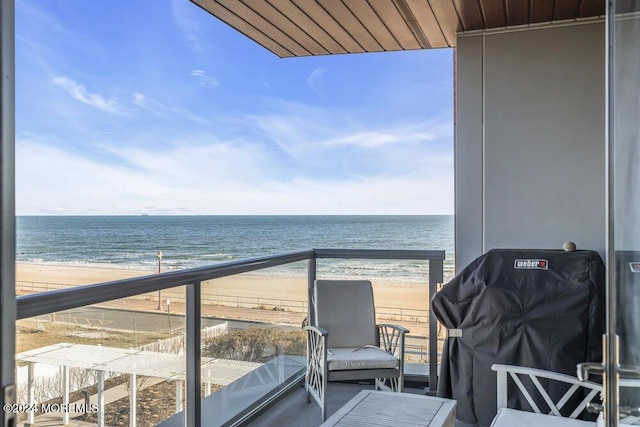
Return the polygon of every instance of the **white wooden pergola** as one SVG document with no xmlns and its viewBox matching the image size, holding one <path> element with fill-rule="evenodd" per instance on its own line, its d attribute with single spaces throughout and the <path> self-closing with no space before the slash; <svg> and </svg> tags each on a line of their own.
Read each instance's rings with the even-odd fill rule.
<svg viewBox="0 0 640 427">
<path fill-rule="evenodd" d="M 185 356 L 181 355 L 163 353 L 141 350 L 66 343 L 60 343 L 16 354 L 16 362 L 26 363 L 28 367 L 28 402 L 31 407 L 35 404 L 34 375 L 34 364 L 39 363 L 62 367 L 63 405 L 69 405 L 69 368 L 78 368 L 96 371 L 98 380 L 97 400 L 98 406 L 98 426 L 104 426 L 104 372 L 115 372 L 130 375 L 129 397 L 130 411 L 130 426 L 136 426 L 136 392 L 138 375 L 174 381 L 176 385 L 176 413 L 182 411 L 182 385 L 186 378 Z M 202 357 L 201 362 L 202 381 L 205 385 L 206 395 L 210 394 L 211 384 L 227 385 L 259 367 L 259 363 Z M 28 413 L 28 423 L 35 423 L 35 410 Z M 63 412 L 63 425 L 69 424 L 69 412 Z"/>
</svg>

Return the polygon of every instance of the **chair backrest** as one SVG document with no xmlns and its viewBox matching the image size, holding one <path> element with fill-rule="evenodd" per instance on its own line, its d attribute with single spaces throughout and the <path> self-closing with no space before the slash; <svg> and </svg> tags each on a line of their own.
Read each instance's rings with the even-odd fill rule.
<svg viewBox="0 0 640 427">
<path fill-rule="evenodd" d="M 375 312 L 372 285 L 370 281 L 362 280 L 315 280 L 314 292 L 315 324 L 328 331 L 327 346 L 331 348 L 346 347 L 362 347 L 366 345 L 377 345 L 378 339 L 376 333 Z"/>
<path fill-rule="evenodd" d="M 508 394 L 515 392 L 522 393 L 534 413 L 547 414 L 571 418 L 577 418 L 586 408 L 590 402 L 601 403 L 601 393 L 603 389 L 603 385 L 589 381 L 581 381 L 574 377 L 563 374 L 533 368 L 508 365 L 495 364 L 490 368 L 497 373 L 497 410 L 508 408 L 509 398 Z M 545 388 L 544 384 L 548 385 L 552 383 L 566 383 L 566 392 L 559 398 L 553 399 Z M 620 379 L 619 386 L 625 388 L 633 388 L 640 389 L 640 379 Z M 638 421 L 638 417 L 622 414 L 619 426 L 631 426 Z M 536 396 L 541 397 L 544 401 L 545 407 L 540 407 L 536 401 Z M 507 387 L 509 377 L 515 382 L 515 387 Z M 601 425 L 601 415 L 597 426 Z M 546 425 L 556 425 L 552 421 Z M 635 406 L 627 409 L 635 410 Z M 527 383 L 534 385 L 527 387 Z"/>
<path fill-rule="evenodd" d="M 495 364 L 490 368 L 497 372 L 497 409 L 508 407 L 508 380 L 509 376 L 514 382 L 516 387 L 510 389 L 514 392 L 520 392 L 533 411 L 539 413 L 576 418 L 586 409 L 587 404 L 597 398 L 602 390 L 602 385 L 588 381 L 581 381 L 574 377 L 559 373 L 533 368 L 517 366 Z M 564 384 L 562 392 L 556 391 L 555 396 L 551 395 L 545 387 L 557 387 L 560 383 Z M 528 387 L 530 383 L 534 385 Z"/>
</svg>

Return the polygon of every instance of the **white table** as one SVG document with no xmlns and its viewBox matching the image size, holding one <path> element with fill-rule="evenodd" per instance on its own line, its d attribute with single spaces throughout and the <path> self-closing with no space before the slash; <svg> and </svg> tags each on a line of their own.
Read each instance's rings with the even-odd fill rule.
<svg viewBox="0 0 640 427">
<path fill-rule="evenodd" d="M 322 426 L 357 426 L 380 427 L 386 426 L 393 427 L 399 426 L 408 427 L 420 426 L 441 427 L 455 427 L 455 413 L 456 401 L 447 399 L 415 394 L 365 390 L 359 393 L 327 420 Z"/>
</svg>

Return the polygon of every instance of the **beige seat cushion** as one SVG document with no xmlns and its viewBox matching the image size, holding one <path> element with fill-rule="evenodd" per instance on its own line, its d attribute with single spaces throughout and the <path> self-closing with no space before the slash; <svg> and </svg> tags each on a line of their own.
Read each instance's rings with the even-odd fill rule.
<svg viewBox="0 0 640 427">
<path fill-rule="evenodd" d="M 389 369 L 398 368 L 399 364 L 399 360 L 378 347 L 360 347 L 358 348 L 350 347 L 348 348 L 329 348 L 327 357 L 328 361 L 328 367 L 329 371 L 344 370 L 371 369 Z"/>
<path fill-rule="evenodd" d="M 597 423 L 550 415 L 539 414 L 507 408 L 501 408 L 491 423 L 491 427 L 579 427 L 596 427 Z"/>
</svg>

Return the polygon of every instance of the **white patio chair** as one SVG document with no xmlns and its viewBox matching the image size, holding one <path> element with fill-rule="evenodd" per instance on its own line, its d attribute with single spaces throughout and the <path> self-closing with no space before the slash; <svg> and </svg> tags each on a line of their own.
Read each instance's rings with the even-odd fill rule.
<svg viewBox="0 0 640 427">
<path fill-rule="evenodd" d="M 327 417 L 327 382 L 369 379 L 375 379 L 375 389 L 402 391 L 403 384 L 404 337 L 409 331 L 401 326 L 375 323 L 375 312 L 372 286 L 370 281 L 356 280 L 315 280 L 313 303 L 315 315 L 310 326 L 303 327 L 307 332 L 307 371 L 305 381 L 308 402 L 315 399 L 321 408 L 323 422 Z"/>
<path fill-rule="evenodd" d="M 495 364 L 490 368 L 497 372 L 497 406 L 498 412 L 490 427 L 502 427 L 518 425 L 524 427 L 532 426 L 563 427 L 596 426 L 595 422 L 582 421 L 576 419 L 585 409 L 588 403 L 599 397 L 603 385 L 588 381 L 581 381 L 574 377 L 567 375 L 534 368 Z M 511 378 L 517 388 L 531 408 L 533 412 L 507 408 L 508 396 L 508 378 Z M 541 383 L 540 379 L 547 379 L 546 383 L 557 382 L 566 384 L 567 390 L 555 403 Z M 541 397 L 547 407 L 544 413 L 536 401 Z M 523 379 L 528 379 L 533 386 L 528 388 L 523 384 Z M 572 408 L 567 408 L 566 404 L 575 403 L 576 399 L 581 400 Z"/>
<path fill-rule="evenodd" d="M 595 400 L 599 403 L 603 385 L 589 381 L 580 381 L 575 377 L 539 369 L 507 365 L 494 364 L 491 369 L 497 372 L 497 406 L 498 412 L 490 427 L 511 427 L 515 426 L 524 427 L 593 427 L 602 425 L 602 416 L 600 415 L 597 422 L 577 420 L 576 417 L 586 409 L 587 405 Z M 512 409 L 507 407 L 508 399 L 508 381 L 510 377 L 534 412 Z M 566 391 L 555 403 L 541 383 L 540 379 L 566 384 Z M 640 387 L 640 379 L 624 379 L 620 381 L 620 387 Z M 628 416 L 621 419 L 620 426 L 626 426 L 638 425 L 638 417 Z M 536 394 L 543 399 L 547 407 L 544 414 L 534 397 Z M 534 390 L 526 387 L 522 379 L 528 379 Z M 567 405 L 574 403 L 573 407 L 567 410 Z"/>
</svg>

